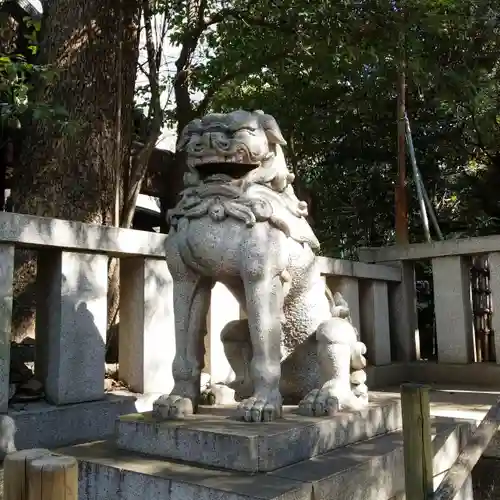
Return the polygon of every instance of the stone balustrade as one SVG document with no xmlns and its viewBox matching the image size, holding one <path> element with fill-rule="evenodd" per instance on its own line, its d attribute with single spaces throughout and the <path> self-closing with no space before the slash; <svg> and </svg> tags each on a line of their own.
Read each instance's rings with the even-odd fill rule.
<svg viewBox="0 0 500 500">
<path fill-rule="evenodd" d="M 472 256 L 487 256 L 489 262 L 491 297 L 493 309 L 492 324 L 496 357 L 496 363 L 500 365 L 500 314 L 494 314 L 500 303 L 500 236 L 481 237 L 447 240 L 438 242 L 374 248 L 364 248 L 359 251 L 360 259 L 365 262 L 392 264 L 397 263 L 401 272 L 401 295 L 399 299 L 401 328 L 397 329 L 395 340 L 398 348 L 396 357 L 397 361 L 412 361 L 416 359 L 418 344 L 416 339 L 417 327 L 414 263 L 419 260 L 430 260 L 432 265 L 438 362 L 463 365 L 475 362 L 475 358 L 471 288 L 469 274 Z"/>
<path fill-rule="evenodd" d="M 104 365 L 107 319 L 107 273 L 109 257 L 120 258 L 120 316 L 119 367 L 120 377 L 137 393 L 166 393 L 172 389 L 171 367 L 175 349 L 174 320 L 172 306 L 172 281 L 164 253 L 165 235 L 140 231 L 8 213 L 0 213 L 0 413 L 7 412 L 8 402 L 14 263 L 14 250 L 21 248 L 38 251 L 35 376 L 44 383 L 47 400 L 55 405 L 95 401 L 104 397 Z M 403 327 L 396 314 L 401 307 L 402 270 L 389 265 L 371 264 L 319 257 L 321 270 L 332 291 L 340 291 L 348 301 L 351 308 L 353 320 L 369 350 L 369 360 L 372 365 L 385 365 L 391 363 L 391 329 Z M 232 372 L 220 341 L 220 332 L 227 322 L 243 316 L 239 304 L 222 284 L 216 284 L 213 290 L 211 306 L 207 321 L 205 364 L 213 383 L 231 380 Z"/>
<path fill-rule="evenodd" d="M 38 251 L 37 267 L 36 350 L 35 375 L 44 383 L 46 396 L 49 402 L 60 405 L 98 400 L 104 397 L 104 367 L 107 319 L 107 273 L 109 257 L 120 257 L 120 337 L 119 356 L 121 377 L 137 392 L 165 392 L 171 388 L 171 365 L 175 348 L 171 277 L 164 256 L 164 243 L 165 235 L 9 213 L 0 213 L 0 412 L 7 412 L 9 378 L 14 259 L 14 249 L 27 248 Z"/>
<path fill-rule="evenodd" d="M 396 303 L 400 294 L 401 270 L 393 266 L 350 261 L 323 257 L 318 257 L 321 272 L 332 292 L 340 292 L 347 301 L 351 310 L 352 319 L 368 349 L 368 362 L 373 366 L 387 365 L 391 363 L 391 327 L 398 324 L 397 317 L 393 317 L 389 304 Z M 205 370 L 210 374 L 212 383 L 226 383 L 232 381 L 234 374 L 225 356 L 220 337 L 221 330 L 230 321 L 242 318 L 244 314 L 240 309 L 238 302 L 224 285 L 217 283 L 212 292 L 211 306 L 208 318 L 208 334 L 205 338 Z M 399 309 L 394 309 L 397 315 Z"/>
</svg>

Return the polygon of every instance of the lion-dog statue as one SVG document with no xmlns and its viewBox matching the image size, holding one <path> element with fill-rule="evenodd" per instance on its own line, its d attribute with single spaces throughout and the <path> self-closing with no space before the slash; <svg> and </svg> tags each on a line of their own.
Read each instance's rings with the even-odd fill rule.
<svg viewBox="0 0 500 500">
<path fill-rule="evenodd" d="M 340 294 L 333 294 L 327 287 L 317 265 L 314 252 L 319 248 L 319 243 L 306 219 L 308 205 L 296 198 L 292 185 L 295 176 L 288 170 L 282 149 L 286 143 L 275 119 L 261 111 L 250 112 L 238 110 L 225 114 L 210 114 L 188 124 L 179 139 L 177 149 L 186 153 L 188 170 L 184 179 L 185 186 L 178 204 L 168 215 L 171 227 L 167 240 L 167 259 L 173 279 L 176 351 L 173 366 L 174 388 L 170 394 L 161 396 L 154 404 L 153 411 L 158 418 L 182 418 L 197 411 L 200 395 L 200 375 L 203 367 L 205 322 L 210 303 L 211 290 L 216 280 L 225 284 L 237 298 L 248 318 L 230 322 L 221 332 L 225 353 L 237 379 L 231 384 L 240 400 L 238 411 L 240 417 L 247 422 L 270 421 L 282 417 L 283 392 L 288 399 L 301 398 L 298 409 L 301 414 L 312 416 L 331 415 L 340 410 L 359 410 L 367 405 L 365 348 L 352 324 L 348 307 Z"/>
</svg>

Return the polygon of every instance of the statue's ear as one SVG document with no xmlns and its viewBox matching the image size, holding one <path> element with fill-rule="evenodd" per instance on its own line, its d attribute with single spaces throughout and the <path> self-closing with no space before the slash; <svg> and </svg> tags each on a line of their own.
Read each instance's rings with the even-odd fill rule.
<svg viewBox="0 0 500 500">
<path fill-rule="evenodd" d="M 286 142 L 284 138 L 277 122 L 273 116 L 266 114 L 261 110 L 254 111 L 258 115 L 258 119 L 265 132 L 269 142 L 272 144 L 277 144 L 281 146 L 285 146 Z"/>
<path fill-rule="evenodd" d="M 193 134 L 200 131 L 201 127 L 201 119 L 194 119 L 185 126 L 180 135 L 177 142 L 176 147 L 177 152 L 183 151 L 189 140 Z"/>
</svg>

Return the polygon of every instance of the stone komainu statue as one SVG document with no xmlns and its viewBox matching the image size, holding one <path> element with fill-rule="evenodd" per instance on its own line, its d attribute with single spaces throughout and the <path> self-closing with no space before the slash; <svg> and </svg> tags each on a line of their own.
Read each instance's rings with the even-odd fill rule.
<svg viewBox="0 0 500 500">
<path fill-rule="evenodd" d="M 179 418 L 196 410 L 200 394 L 199 380 L 203 362 L 203 333 L 210 300 L 211 289 L 216 281 L 224 283 L 238 299 L 248 318 L 229 323 L 221 333 L 227 357 L 236 375 L 233 387 L 240 399 L 239 412 L 245 421 L 269 421 L 281 416 L 283 399 L 300 401 L 299 410 L 303 414 L 321 416 L 342 409 L 359 409 L 367 404 L 365 347 L 351 323 L 347 304 L 339 294 L 332 295 L 320 274 L 315 258 L 319 243 L 306 219 L 308 205 L 296 198 L 292 185 L 295 176 L 288 170 L 282 150 L 285 141 L 275 119 L 261 111 L 250 112 L 238 110 L 227 114 L 211 114 L 188 123 L 180 138 L 177 148 L 186 152 L 189 170 L 180 202 L 169 214 L 171 230 L 167 240 L 167 258 L 174 282 L 174 303 L 176 334 L 176 354 L 173 366 L 175 385 L 171 394 L 160 397 L 154 404 L 155 415 L 165 418 Z"/>
</svg>

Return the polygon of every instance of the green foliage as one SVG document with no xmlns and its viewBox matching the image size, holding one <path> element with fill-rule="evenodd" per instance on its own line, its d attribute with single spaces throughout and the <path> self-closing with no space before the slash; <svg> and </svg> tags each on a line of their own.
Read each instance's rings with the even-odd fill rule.
<svg viewBox="0 0 500 500">
<path fill-rule="evenodd" d="M 407 0 L 396 9 L 393 2 L 377 1 L 360 2 L 347 0 L 339 2 L 289 0 L 269 9 L 263 2 L 261 16 L 266 22 L 244 25 L 237 19 L 220 24 L 212 38 L 211 56 L 197 75 L 196 85 L 207 93 L 215 81 L 223 83 L 212 101 L 212 110 L 225 110 L 236 107 L 261 108 L 276 116 L 294 150 L 288 152 L 313 196 L 316 227 L 327 253 L 351 257 L 359 245 L 383 245 L 393 240 L 394 186 L 396 174 L 396 81 L 404 53 L 408 87 L 407 102 L 418 162 L 445 234 L 482 234 L 499 230 L 498 196 L 491 192 L 485 197 L 484 182 L 485 174 L 500 167 L 498 63 L 500 52 L 499 22 L 500 2 L 480 2 L 473 0 Z M 422 231 L 415 198 L 410 200 L 411 238 L 422 241 Z M 410 193 L 415 193 L 410 173 Z"/>
<path fill-rule="evenodd" d="M 152 3 L 169 18 L 168 37 L 181 51 L 174 71 L 162 83 L 183 86 L 192 94 L 201 95 L 194 113 L 242 108 L 263 109 L 277 118 L 288 142 L 287 159 L 313 198 L 313 216 L 325 253 L 347 257 L 355 255 L 358 245 L 385 245 L 394 239 L 394 186 L 396 178 L 397 134 L 396 82 L 403 62 L 407 79 L 407 108 L 413 131 L 417 160 L 444 233 L 448 236 L 460 234 L 483 234 L 500 231 L 500 205 L 495 190 L 500 182 L 500 126 L 498 73 L 500 56 L 500 0 L 342 0 L 335 2 L 324 0 L 242 0 L 195 2 L 168 0 Z M 409 161 L 410 231 L 413 240 L 422 241 L 422 232 Z M 189 119 L 177 92 L 176 111 L 167 117 L 183 120 Z"/>
<path fill-rule="evenodd" d="M 46 102 L 38 89 L 43 88 L 57 78 L 57 72 L 49 66 L 36 64 L 29 62 L 24 54 L 14 53 L 15 54 L 0 53 L 0 121 L 2 128 L 19 128 L 30 119 L 37 121 L 48 120 L 58 125 L 61 132 L 74 133 L 75 124 L 69 120 L 68 112 L 62 107 L 56 104 Z M 41 27 L 40 21 L 27 17 L 23 19 L 25 25 L 32 30 L 26 37 L 28 41 L 28 49 L 33 56 L 38 52 L 37 35 Z"/>
</svg>

